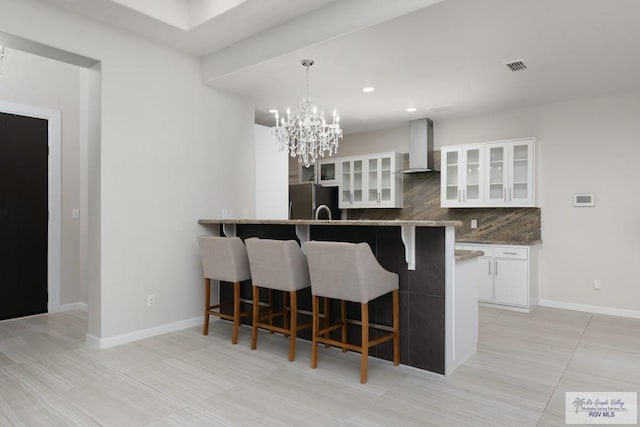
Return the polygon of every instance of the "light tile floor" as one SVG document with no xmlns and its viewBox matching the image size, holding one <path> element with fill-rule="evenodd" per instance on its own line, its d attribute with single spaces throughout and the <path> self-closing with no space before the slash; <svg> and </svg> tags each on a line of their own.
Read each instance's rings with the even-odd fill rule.
<svg viewBox="0 0 640 427">
<path fill-rule="evenodd" d="M 278 335 L 261 334 L 256 352 L 249 349 L 250 329 L 242 328 L 238 345 L 230 345 L 231 326 L 226 322 L 212 322 L 209 337 L 202 336 L 198 327 L 104 350 L 91 350 L 84 347 L 87 318 L 85 312 L 75 311 L 0 322 L 0 426 L 217 426 L 547 426 L 564 425 L 564 391 L 640 391 L 640 320 L 544 308 L 527 314 L 480 307 L 478 353 L 448 378 L 370 358 L 369 383 L 359 384 L 359 355 L 321 348 L 318 369 L 310 369 L 310 343 L 299 340 L 296 362 L 287 362 L 287 340 Z"/>
</svg>

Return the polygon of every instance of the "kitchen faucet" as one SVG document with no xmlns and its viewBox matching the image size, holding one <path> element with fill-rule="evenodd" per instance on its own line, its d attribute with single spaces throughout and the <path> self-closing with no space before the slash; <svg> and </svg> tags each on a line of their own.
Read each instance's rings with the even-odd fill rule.
<svg viewBox="0 0 640 427">
<path fill-rule="evenodd" d="M 321 210 L 325 210 L 326 211 L 328 215 L 328 219 L 330 220 L 332 219 L 331 212 L 330 208 L 326 205 L 322 204 L 323 205 L 318 206 L 315 211 L 315 220 L 318 220 L 319 214 Z"/>
</svg>

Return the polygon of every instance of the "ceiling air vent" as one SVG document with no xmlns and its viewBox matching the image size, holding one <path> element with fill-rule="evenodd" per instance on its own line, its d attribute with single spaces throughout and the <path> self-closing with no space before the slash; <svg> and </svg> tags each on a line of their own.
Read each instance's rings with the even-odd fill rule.
<svg viewBox="0 0 640 427">
<path fill-rule="evenodd" d="M 427 108 L 427 110 L 434 112 L 440 112 L 445 111 L 449 109 L 449 106 L 447 105 L 441 105 L 443 106 L 439 106 Z"/>
<path fill-rule="evenodd" d="M 505 64 L 510 70 L 514 72 L 524 70 L 528 67 L 524 64 L 523 60 L 517 60 L 515 61 L 509 62 Z"/>
</svg>

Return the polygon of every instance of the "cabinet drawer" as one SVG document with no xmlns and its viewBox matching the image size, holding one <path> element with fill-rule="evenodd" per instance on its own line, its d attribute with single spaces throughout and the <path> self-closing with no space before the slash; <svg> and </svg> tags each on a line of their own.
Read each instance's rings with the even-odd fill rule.
<svg viewBox="0 0 640 427">
<path fill-rule="evenodd" d="M 528 248 L 518 248 L 508 247 L 510 248 L 502 247 L 498 247 L 500 248 L 495 248 L 494 253 L 494 257 L 516 259 L 528 259 Z"/>
</svg>

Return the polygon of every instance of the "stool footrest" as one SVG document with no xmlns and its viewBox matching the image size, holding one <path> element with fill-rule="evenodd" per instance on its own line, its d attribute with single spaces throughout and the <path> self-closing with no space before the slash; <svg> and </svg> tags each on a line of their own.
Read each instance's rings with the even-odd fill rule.
<svg viewBox="0 0 640 427">
<path fill-rule="evenodd" d="M 215 311 L 209 311 L 209 314 L 227 320 L 234 320 L 234 316 L 229 314 L 222 313 Z M 252 315 L 251 314 L 251 312 L 241 312 L 239 315 L 240 318 L 244 317 Z"/>
<path fill-rule="evenodd" d="M 278 332 L 288 336 L 289 335 L 291 331 L 290 329 L 276 326 L 267 324 L 265 323 L 257 322 L 256 327 L 271 331 Z M 312 323 L 307 323 L 305 324 L 301 324 L 297 325 L 296 330 L 297 331 L 312 327 Z"/>
</svg>

